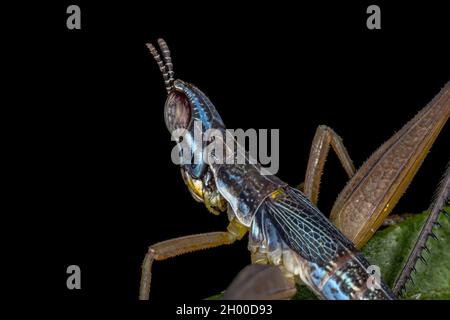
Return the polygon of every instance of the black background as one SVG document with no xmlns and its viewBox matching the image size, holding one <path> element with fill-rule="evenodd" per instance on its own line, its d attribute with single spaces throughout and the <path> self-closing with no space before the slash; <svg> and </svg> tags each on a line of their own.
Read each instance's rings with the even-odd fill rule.
<svg viewBox="0 0 450 320">
<path fill-rule="evenodd" d="M 318 125 L 326 124 L 342 136 L 356 167 L 432 99 L 450 78 L 449 42 L 450 24 L 447 11 L 441 4 L 428 2 L 391 4 L 377 1 L 382 11 L 382 30 L 366 29 L 366 7 L 373 2 L 297 4 L 279 1 L 265 4 L 232 2 L 160 3 L 103 2 L 73 1 L 19 8 L 20 17 L 12 27 L 26 21 L 32 25 L 17 41 L 26 46 L 18 77 L 11 80 L 30 87 L 15 96 L 20 126 L 16 133 L 22 137 L 20 164 L 25 174 L 21 184 L 29 196 L 17 203 L 15 211 L 28 223 L 32 240 L 21 248 L 22 262 L 32 256 L 44 273 L 40 278 L 43 285 L 30 288 L 32 296 L 59 298 L 114 298 L 132 301 L 137 299 L 141 263 L 148 246 L 156 242 L 183 235 L 226 229 L 226 216 L 215 217 L 191 198 L 170 156 L 173 145 L 164 124 L 163 105 L 166 97 L 161 74 L 144 44 L 163 36 L 171 48 L 176 77 L 195 84 L 210 96 L 228 128 L 280 128 L 280 178 L 293 185 L 303 181 L 311 141 Z M 168 261 L 155 262 L 151 298 L 199 299 L 220 292 L 249 260 L 245 239 L 236 245 L 191 254 Z M 412 184 L 393 212 L 418 212 L 426 209 L 448 159 L 448 131 L 447 127 L 441 134 Z M 319 207 L 326 215 L 346 181 L 346 176 L 336 157 L 331 154 L 324 173 Z M 82 290 L 66 290 L 66 267 L 72 264 L 80 265 L 82 272 Z M 77 3 L 81 8 L 82 30 L 66 29 L 66 7 Z"/>
</svg>

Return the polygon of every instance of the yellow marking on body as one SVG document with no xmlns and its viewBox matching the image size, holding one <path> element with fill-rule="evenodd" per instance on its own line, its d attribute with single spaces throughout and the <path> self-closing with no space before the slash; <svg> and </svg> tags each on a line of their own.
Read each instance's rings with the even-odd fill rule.
<svg viewBox="0 0 450 320">
<path fill-rule="evenodd" d="M 203 188 L 202 181 L 200 180 L 195 180 L 189 176 L 186 177 L 186 178 L 188 186 L 196 195 L 202 199 L 204 198 L 203 192 Z"/>
<path fill-rule="evenodd" d="M 272 191 L 271 197 L 272 199 L 276 199 L 279 195 L 283 193 L 283 190 L 282 189 L 279 189 L 275 190 L 273 193 Z"/>
</svg>

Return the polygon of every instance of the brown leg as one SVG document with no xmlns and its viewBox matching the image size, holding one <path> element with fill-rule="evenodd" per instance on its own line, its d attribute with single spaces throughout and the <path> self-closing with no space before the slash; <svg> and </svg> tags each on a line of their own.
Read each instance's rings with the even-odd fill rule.
<svg viewBox="0 0 450 320">
<path fill-rule="evenodd" d="M 434 142 L 438 136 L 450 115 L 450 83 L 449 81 L 436 97 L 400 130 L 378 148 L 365 162 L 352 177 L 339 195 L 330 213 L 330 219 L 343 234 L 355 244 L 356 248 L 360 248 L 370 239 L 393 209 L 411 182 Z"/>
<path fill-rule="evenodd" d="M 313 140 L 310 152 L 304 185 L 303 187 L 305 195 L 315 204 L 317 204 L 320 185 L 320 180 L 322 175 L 325 162 L 331 145 L 331 146 L 337 155 L 350 179 L 354 175 L 355 169 L 351 159 L 340 137 L 330 128 L 324 125 L 322 125 L 317 128 L 315 136 Z"/>
<path fill-rule="evenodd" d="M 291 299 L 296 292 L 295 280 L 291 277 L 289 278 L 285 276 L 278 266 L 263 264 L 250 264 L 243 269 L 235 278 L 225 292 L 223 298 L 225 300 L 272 300 Z"/>
<path fill-rule="evenodd" d="M 165 241 L 150 246 L 149 250 L 144 259 L 142 269 L 139 299 L 142 300 L 148 300 L 150 291 L 151 279 L 152 274 L 151 269 L 154 260 L 163 260 L 187 253 L 233 243 L 234 242 L 241 239 L 247 231 L 246 228 L 233 221 L 232 221 L 228 227 L 227 232 L 215 232 L 193 235 L 186 236 Z"/>
</svg>

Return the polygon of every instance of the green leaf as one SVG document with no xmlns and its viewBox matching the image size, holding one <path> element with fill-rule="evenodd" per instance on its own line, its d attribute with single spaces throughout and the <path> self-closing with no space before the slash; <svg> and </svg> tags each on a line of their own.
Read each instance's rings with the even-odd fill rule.
<svg viewBox="0 0 450 320">
<path fill-rule="evenodd" d="M 221 293 L 214 295 L 205 299 L 206 300 L 218 300 L 222 299 L 224 292 L 221 292 Z"/>
<path fill-rule="evenodd" d="M 293 300 L 318 300 L 317 296 L 306 286 L 302 284 L 297 284 L 297 292 L 292 299 Z"/>
<path fill-rule="evenodd" d="M 426 265 L 419 260 L 416 265 L 417 273 L 412 275 L 414 283 L 410 282 L 406 283 L 406 290 L 403 298 L 408 299 L 450 299 L 450 220 L 441 214 L 439 220 L 442 228 L 434 228 L 434 232 L 440 240 L 428 239 L 427 244 L 430 250 L 430 255 L 424 250 L 423 255 L 428 265 Z M 365 256 L 371 263 L 379 266 L 381 270 L 382 276 L 388 285 L 392 287 L 407 260 L 409 254 L 413 247 L 423 225 L 428 215 L 428 211 L 423 213 L 415 215 L 406 219 L 401 223 L 389 227 L 376 233 L 372 239 L 366 244 L 362 251 Z M 446 207 L 446 211 L 450 212 L 450 207 Z"/>
</svg>

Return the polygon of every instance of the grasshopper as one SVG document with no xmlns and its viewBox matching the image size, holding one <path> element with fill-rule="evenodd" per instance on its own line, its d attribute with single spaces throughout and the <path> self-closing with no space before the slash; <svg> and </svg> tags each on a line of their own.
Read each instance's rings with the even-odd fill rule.
<svg viewBox="0 0 450 320">
<path fill-rule="evenodd" d="M 395 206 L 415 175 L 450 114 L 450 81 L 435 98 L 399 131 L 374 152 L 357 171 L 341 138 L 329 127 L 322 125 L 318 127 L 312 144 L 304 182 L 302 190 L 291 187 L 274 175 L 263 175 L 259 164 L 231 164 L 212 161 L 205 157 L 195 164 L 185 163 L 180 164 L 183 179 L 194 199 L 205 204 L 208 210 L 215 214 L 226 211 L 230 220 L 226 231 L 192 235 L 164 241 L 150 246 L 143 263 L 139 298 L 144 300 L 149 298 L 153 261 L 171 258 L 189 252 L 230 244 L 241 239 L 248 233 L 252 264 L 276 265 L 289 283 L 300 282 L 305 284 L 321 299 L 395 299 L 395 293 L 381 280 L 372 286 L 370 264 L 359 250 L 372 236 Z M 166 126 L 170 132 L 181 129 L 184 133 L 183 140 L 188 142 L 192 150 L 202 149 L 204 141 L 199 142 L 193 139 L 194 122 L 199 122 L 205 127 L 224 132 L 226 128 L 214 105 L 204 93 L 192 84 L 174 78 L 173 66 L 169 49 L 164 39 L 157 39 L 161 53 L 151 44 L 146 44 L 162 72 L 168 96 L 164 108 Z M 331 145 L 350 179 L 334 204 L 328 220 L 317 207 L 321 176 Z M 430 221 L 439 214 L 448 198 L 448 172 L 441 193 L 437 198 L 435 212 Z M 427 227 L 412 258 L 416 260 L 431 230 Z M 241 156 L 238 151 L 234 151 L 234 157 Z M 229 147 L 222 140 L 223 148 Z"/>
</svg>

